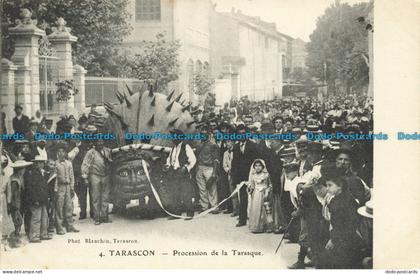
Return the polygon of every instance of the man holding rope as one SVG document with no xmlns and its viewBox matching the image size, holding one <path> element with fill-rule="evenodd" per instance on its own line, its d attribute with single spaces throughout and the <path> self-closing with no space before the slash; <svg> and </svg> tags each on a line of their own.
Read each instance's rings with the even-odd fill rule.
<svg viewBox="0 0 420 274">
<path fill-rule="evenodd" d="M 194 209 L 192 200 L 193 192 L 191 182 L 191 177 L 190 173 L 197 161 L 193 150 L 187 143 L 179 139 L 173 138 L 174 147 L 171 150 L 167 159 L 166 164 L 164 167 L 164 171 L 170 180 L 169 185 L 170 192 L 172 196 L 172 202 L 169 211 L 175 215 L 182 215 L 182 203 L 183 203 L 187 212 L 187 216 L 190 220 L 194 215 Z M 172 129 L 170 133 L 179 135 L 183 135 L 182 131 L 178 129 Z M 171 216 L 167 219 L 172 220 L 177 219 L 177 217 Z"/>
</svg>

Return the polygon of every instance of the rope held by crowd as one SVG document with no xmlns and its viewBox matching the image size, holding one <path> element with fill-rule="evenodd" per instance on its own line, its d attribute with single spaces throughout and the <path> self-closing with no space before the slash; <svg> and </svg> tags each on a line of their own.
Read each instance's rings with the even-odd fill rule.
<svg viewBox="0 0 420 274">
<path fill-rule="evenodd" d="M 195 219 L 206 216 L 207 215 L 211 212 L 218 208 L 218 207 L 238 193 L 240 188 L 248 182 L 244 181 L 237 185 L 235 189 L 229 196 L 213 207 L 202 212 L 196 216 L 194 217 L 188 217 L 180 215 L 173 214 L 166 209 L 163 205 L 159 195 L 152 182 L 151 181 L 150 175 L 148 170 L 147 165 L 145 160 L 141 160 L 143 169 L 150 185 L 154 196 L 158 204 L 165 213 L 173 217 L 183 219 Z"/>
</svg>

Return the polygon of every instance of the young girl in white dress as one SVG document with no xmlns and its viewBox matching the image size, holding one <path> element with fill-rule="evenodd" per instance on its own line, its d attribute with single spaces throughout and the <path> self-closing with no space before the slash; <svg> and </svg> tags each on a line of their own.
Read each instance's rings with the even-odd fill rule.
<svg viewBox="0 0 420 274">
<path fill-rule="evenodd" d="M 273 221 L 271 213 L 271 207 L 270 198 L 272 189 L 272 185 L 270 180 L 270 176 L 266 168 L 265 161 L 258 159 L 253 162 L 250 172 L 249 179 L 248 191 L 250 195 L 249 212 L 249 228 L 251 232 L 256 233 L 263 233 L 261 232 L 271 233 L 272 229 Z"/>
</svg>

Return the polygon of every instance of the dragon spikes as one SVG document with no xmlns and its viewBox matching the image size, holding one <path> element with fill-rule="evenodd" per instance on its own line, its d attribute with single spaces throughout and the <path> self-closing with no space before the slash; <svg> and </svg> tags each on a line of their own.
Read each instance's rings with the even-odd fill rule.
<svg viewBox="0 0 420 274">
<path fill-rule="evenodd" d="M 126 96 L 124 95 L 123 97 L 126 102 L 127 107 L 129 108 L 133 105 L 132 104 Z"/>
<path fill-rule="evenodd" d="M 109 114 L 116 117 L 117 118 L 118 118 L 121 123 L 124 127 L 128 127 L 126 123 L 124 121 L 122 116 L 116 112 L 114 110 L 112 105 L 108 103 L 106 103 L 105 102 L 104 107 Z"/>
<path fill-rule="evenodd" d="M 178 102 L 179 102 L 182 96 L 182 93 L 181 93 L 176 97 L 175 101 Z"/>
<path fill-rule="evenodd" d="M 174 90 L 167 96 L 166 100 L 167 98 L 167 101 L 170 101 L 175 92 L 175 90 Z"/>
<path fill-rule="evenodd" d="M 156 96 L 154 96 L 152 100 L 150 105 L 153 106 L 155 106 L 156 98 Z"/>
<path fill-rule="evenodd" d="M 188 104 L 182 108 L 182 112 L 186 112 L 185 111 L 190 109 L 191 103 Z"/>
<path fill-rule="evenodd" d="M 147 124 L 152 127 L 154 126 L 154 113 L 150 119 Z"/>
<path fill-rule="evenodd" d="M 114 106 L 111 104 L 107 102 L 104 103 L 104 108 L 107 110 L 113 110 Z"/>
<path fill-rule="evenodd" d="M 166 107 L 166 111 L 170 112 L 172 108 L 175 101 L 173 101 Z"/>
<path fill-rule="evenodd" d="M 127 84 L 126 82 L 125 84 L 127 89 L 129 94 L 130 94 L 131 97 L 133 94 L 134 94 Z"/>
<path fill-rule="evenodd" d="M 124 99 L 123 100 L 123 96 L 117 89 L 115 92 L 115 95 L 120 103 L 123 103 Z"/>
<path fill-rule="evenodd" d="M 169 123 L 168 125 L 170 126 L 174 126 L 177 121 L 179 118 L 178 116 L 177 118 L 176 118 L 170 122 Z"/>
</svg>

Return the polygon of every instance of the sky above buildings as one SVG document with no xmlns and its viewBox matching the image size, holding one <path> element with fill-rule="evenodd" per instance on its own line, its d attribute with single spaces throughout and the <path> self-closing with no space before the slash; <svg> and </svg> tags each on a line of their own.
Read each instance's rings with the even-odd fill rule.
<svg viewBox="0 0 420 274">
<path fill-rule="evenodd" d="M 216 11 L 230 12 L 233 6 L 236 10 L 240 9 L 243 14 L 254 16 L 259 16 L 262 20 L 276 23 L 278 31 L 291 36 L 294 38 L 300 38 L 306 42 L 310 41 L 309 37 L 316 27 L 316 19 L 323 14 L 326 8 L 335 3 L 335 0 L 212 0 L 212 2 L 216 4 Z M 368 2 L 368 0 L 341 0 L 342 3 L 348 3 L 351 5 L 361 2 Z"/>
</svg>

